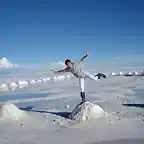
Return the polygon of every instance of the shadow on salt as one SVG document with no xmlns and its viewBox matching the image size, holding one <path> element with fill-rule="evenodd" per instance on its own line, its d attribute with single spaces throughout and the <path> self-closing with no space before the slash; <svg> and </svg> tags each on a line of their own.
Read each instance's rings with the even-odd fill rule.
<svg viewBox="0 0 144 144">
<path fill-rule="evenodd" d="M 123 106 L 132 107 L 140 108 L 144 108 L 144 90 L 142 89 L 134 89 L 135 95 L 135 97 L 140 98 L 141 98 L 140 102 L 127 103 L 123 104 Z"/>
</svg>

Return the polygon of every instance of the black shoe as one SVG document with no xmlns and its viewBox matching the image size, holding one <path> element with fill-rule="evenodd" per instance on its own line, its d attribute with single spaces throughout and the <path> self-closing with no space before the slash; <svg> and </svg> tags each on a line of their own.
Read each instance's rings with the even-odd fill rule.
<svg viewBox="0 0 144 144">
<path fill-rule="evenodd" d="M 96 77 L 97 75 L 98 79 L 105 78 L 107 78 L 105 77 L 107 76 L 102 73 L 98 73 L 98 74 L 94 76 Z"/>
</svg>

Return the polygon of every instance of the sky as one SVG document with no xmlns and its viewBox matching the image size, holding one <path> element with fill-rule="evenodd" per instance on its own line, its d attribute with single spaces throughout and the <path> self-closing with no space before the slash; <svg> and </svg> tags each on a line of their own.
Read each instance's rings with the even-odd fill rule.
<svg viewBox="0 0 144 144">
<path fill-rule="evenodd" d="M 21 64 L 46 64 L 53 61 L 63 61 L 67 58 L 74 59 L 78 59 L 85 54 L 85 49 L 88 48 L 89 54 L 89 61 L 102 61 L 114 58 L 115 57 L 132 56 L 143 56 L 144 54 L 144 7 L 144 0 L 0 0 L 0 56 L 4 56 L 14 63 Z"/>
</svg>

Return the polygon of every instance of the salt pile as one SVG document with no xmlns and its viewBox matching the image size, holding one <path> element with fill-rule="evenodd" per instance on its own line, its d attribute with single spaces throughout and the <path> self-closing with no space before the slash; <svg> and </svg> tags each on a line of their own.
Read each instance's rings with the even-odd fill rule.
<svg viewBox="0 0 144 144">
<path fill-rule="evenodd" d="M 41 80 L 37 80 L 37 82 L 41 82 Z"/>
<path fill-rule="evenodd" d="M 37 82 L 35 80 L 31 80 L 30 83 L 31 84 L 35 84 Z"/>
<path fill-rule="evenodd" d="M 46 78 L 48 82 L 50 79 L 49 77 Z"/>
<path fill-rule="evenodd" d="M 84 103 L 80 105 L 77 105 L 76 107 L 69 116 L 70 119 L 78 121 L 84 121 L 96 118 L 98 118 L 105 114 L 104 110 L 98 105 L 92 103 L 87 101 L 87 102 Z"/>
<path fill-rule="evenodd" d="M 124 74 L 121 72 L 120 72 L 116 75 L 121 76 Z"/>
<path fill-rule="evenodd" d="M 0 87 L 0 89 L 7 89 L 8 88 L 6 84 L 1 84 Z"/>
<path fill-rule="evenodd" d="M 137 76 L 138 74 L 138 72 L 134 72 L 133 75 Z"/>
<path fill-rule="evenodd" d="M 116 75 L 113 71 L 110 75 L 115 76 Z"/>
<path fill-rule="evenodd" d="M 18 81 L 18 85 L 21 86 L 27 85 L 29 83 L 26 81 Z"/>
<path fill-rule="evenodd" d="M 61 75 L 56 78 L 59 80 L 64 80 L 65 78 L 66 77 Z"/>
<path fill-rule="evenodd" d="M 67 78 L 70 79 L 70 75 L 67 75 Z"/>
<path fill-rule="evenodd" d="M 0 87 L 0 91 L 4 91 L 2 92 L 8 91 L 8 86 L 5 84 L 1 84 Z"/>
<path fill-rule="evenodd" d="M 7 119 L 6 120 L 8 119 L 11 120 L 19 120 L 26 117 L 27 115 L 25 112 L 17 108 L 14 104 L 8 103 L 3 105 L 0 107 L 0 119 L 3 120 Z"/>
<path fill-rule="evenodd" d="M 133 74 L 130 72 L 129 72 L 125 75 L 130 76 Z"/>
<path fill-rule="evenodd" d="M 42 78 L 42 81 L 46 81 L 47 79 L 46 78 Z"/>
<path fill-rule="evenodd" d="M 58 79 L 55 75 L 53 78 L 54 82 L 55 81 Z"/>
<path fill-rule="evenodd" d="M 17 84 L 15 82 L 11 82 L 13 83 L 10 83 L 9 87 L 17 87 Z"/>
</svg>

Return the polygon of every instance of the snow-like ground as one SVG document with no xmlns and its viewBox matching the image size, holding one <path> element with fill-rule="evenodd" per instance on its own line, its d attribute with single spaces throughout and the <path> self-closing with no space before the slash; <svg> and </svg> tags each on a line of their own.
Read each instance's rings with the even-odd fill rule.
<svg viewBox="0 0 144 144">
<path fill-rule="evenodd" d="M 92 114 L 97 114 L 97 105 L 99 106 L 99 112 L 102 112 L 101 108 L 106 114 L 100 116 L 89 120 L 84 121 L 70 120 L 69 115 L 76 107 L 81 101 L 79 93 L 78 81 L 74 78 L 70 79 L 66 79 L 62 81 L 49 81 L 32 84 L 26 87 L 21 88 L 17 88 L 13 90 L 3 91 L 0 92 L 0 103 L 2 106 L 0 113 L 0 143 L 3 144 L 41 144 L 39 143 L 46 144 L 90 144 L 144 144 L 144 109 L 139 107 L 144 107 L 144 81 L 143 77 L 121 77 L 116 76 L 112 77 L 108 77 L 107 79 L 97 80 L 99 81 L 86 80 L 85 88 L 87 100 L 95 104 L 96 106 Z M 21 115 L 21 109 L 24 114 L 25 113 L 26 117 L 23 117 L 19 120 L 10 119 L 17 114 Z M 26 76 L 19 80 L 35 80 L 39 77 L 35 76 Z M 10 77 L 3 77 L 2 83 L 10 82 Z M 8 119 L 2 119 L 4 112 Z M 9 102 L 15 105 L 5 105 L 4 104 Z M 80 111 L 86 112 L 83 107 Z M 18 80 L 19 79 L 13 78 L 12 81 Z M 92 109 L 86 110 L 88 111 Z"/>
</svg>

